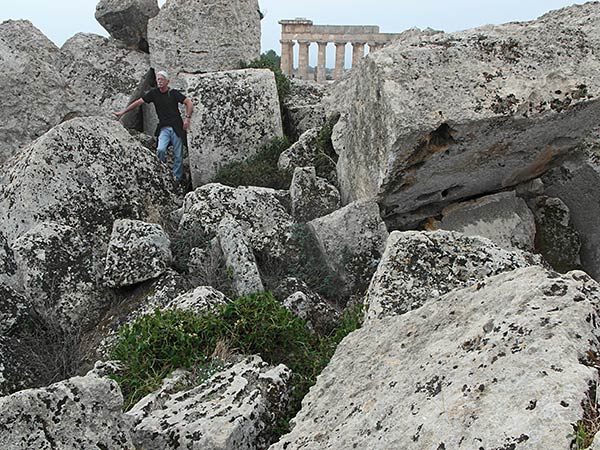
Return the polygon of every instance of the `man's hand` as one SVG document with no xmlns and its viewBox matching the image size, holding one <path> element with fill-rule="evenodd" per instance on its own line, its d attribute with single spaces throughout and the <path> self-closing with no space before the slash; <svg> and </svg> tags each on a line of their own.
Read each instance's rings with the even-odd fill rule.
<svg viewBox="0 0 600 450">
<path fill-rule="evenodd" d="M 186 117 L 183 122 L 183 128 L 186 132 L 189 129 L 191 120 L 189 120 L 191 119 Z"/>
<path fill-rule="evenodd" d="M 123 110 L 119 111 L 118 111 L 111 113 L 118 119 L 120 119 L 125 113 L 125 111 Z"/>
</svg>

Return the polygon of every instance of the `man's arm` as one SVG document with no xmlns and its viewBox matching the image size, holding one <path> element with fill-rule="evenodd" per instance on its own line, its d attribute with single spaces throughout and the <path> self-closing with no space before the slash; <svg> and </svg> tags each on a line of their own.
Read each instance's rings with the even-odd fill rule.
<svg viewBox="0 0 600 450">
<path fill-rule="evenodd" d="M 120 119 L 123 115 L 132 110 L 138 107 L 144 103 L 144 100 L 141 98 L 139 98 L 127 106 L 127 107 L 120 111 L 114 112 L 112 113 L 118 118 L 116 119 Z"/>
<path fill-rule="evenodd" d="M 193 111 L 193 105 L 192 101 L 188 98 L 186 98 L 183 103 L 185 105 L 186 109 L 186 113 L 183 125 L 184 130 L 188 130 L 190 125 L 190 121 Z"/>
</svg>

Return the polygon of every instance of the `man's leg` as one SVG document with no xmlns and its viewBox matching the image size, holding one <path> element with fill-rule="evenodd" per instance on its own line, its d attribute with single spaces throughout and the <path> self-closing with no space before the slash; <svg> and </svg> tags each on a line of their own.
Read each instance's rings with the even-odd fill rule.
<svg viewBox="0 0 600 450">
<path fill-rule="evenodd" d="M 174 159 L 173 173 L 176 180 L 181 182 L 183 178 L 183 142 L 181 138 L 173 131 L 171 137 L 171 141 L 173 145 Z"/>
<path fill-rule="evenodd" d="M 158 138 L 157 149 L 157 156 L 160 161 L 164 163 L 166 160 L 166 155 L 167 149 L 171 139 L 172 128 L 168 127 L 164 127 L 166 128 L 161 128 Z"/>
</svg>

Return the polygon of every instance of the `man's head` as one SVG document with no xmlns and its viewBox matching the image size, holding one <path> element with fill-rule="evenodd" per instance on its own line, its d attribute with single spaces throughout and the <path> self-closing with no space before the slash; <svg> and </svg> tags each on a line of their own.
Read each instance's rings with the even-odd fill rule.
<svg viewBox="0 0 600 450">
<path fill-rule="evenodd" d="M 156 73 L 156 80 L 158 88 L 162 90 L 167 88 L 169 83 L 169 77 L 167 72 L 163 70 L 160 71 Z"/>
</svg>

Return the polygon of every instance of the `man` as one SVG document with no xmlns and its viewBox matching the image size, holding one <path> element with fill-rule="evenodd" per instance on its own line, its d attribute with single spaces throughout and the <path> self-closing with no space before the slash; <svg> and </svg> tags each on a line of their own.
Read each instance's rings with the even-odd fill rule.
<svg viewBox="0 0 600 450">
<path fill-rule="evenodd" d="M 173 147 L 174 161 L 173 173 L 177 182 L 181 183 L 183 179 L 183 145 L 185 138 L 185 132 L 189 129 L 190 121 L 193 111 L 193 103 L 178 90 L 169 88 L 169 79 L 167 71 L 159 71 L 156 76 L 157 88 L 153 88 L 140 98 L 130 104 L 125 109 L 112 113 L 119 119 L 126 113 L 145 103 L 154 103 L 159 121 L 156 133 L 158 137 L 157 156 L 161 162 L 165 162 L 167 149 L 170 143 Z M 178 107 L 179 103 L 184 104 L 186 109 L 185 119 L 183 121 Z"/>
</svg>

